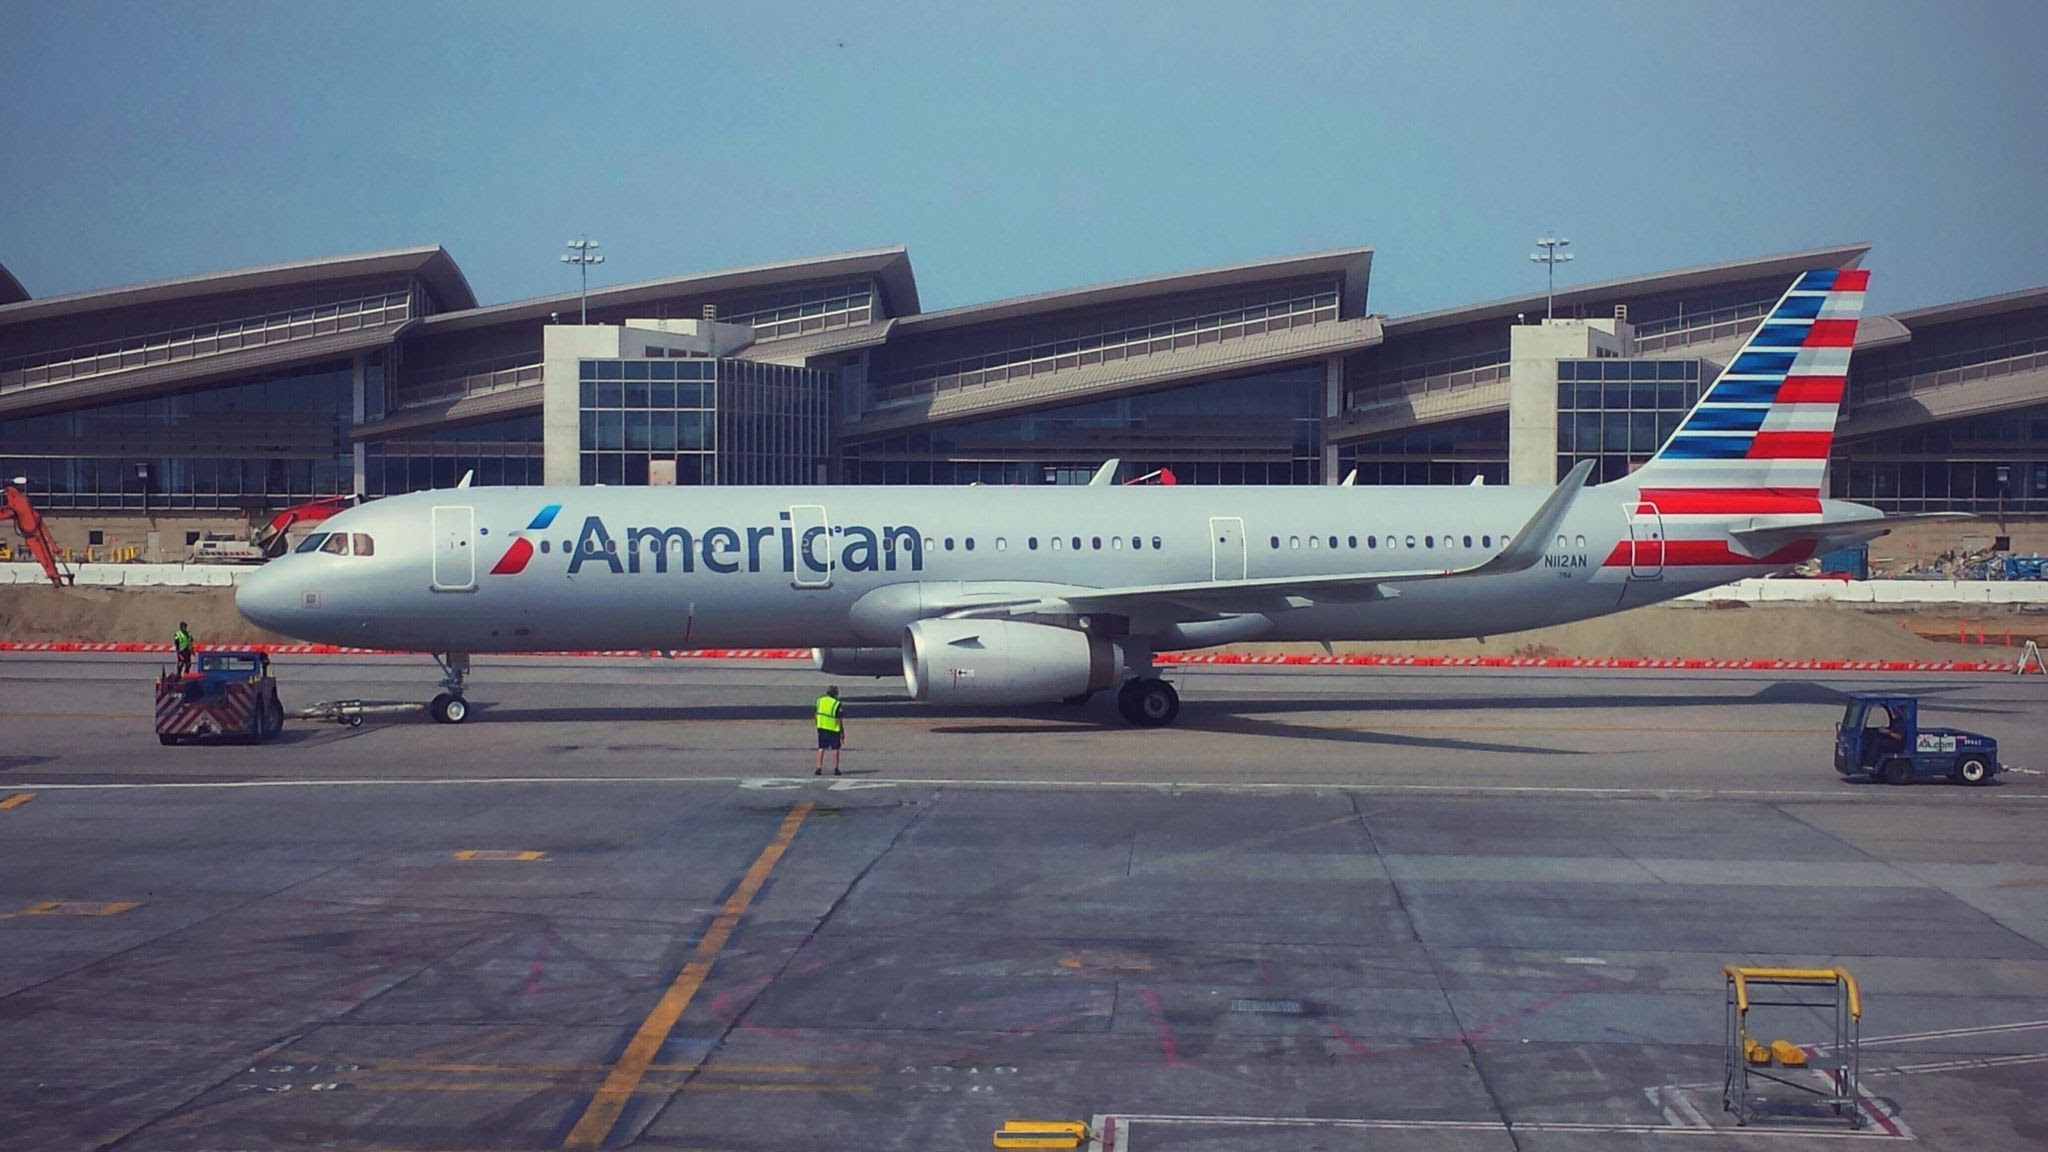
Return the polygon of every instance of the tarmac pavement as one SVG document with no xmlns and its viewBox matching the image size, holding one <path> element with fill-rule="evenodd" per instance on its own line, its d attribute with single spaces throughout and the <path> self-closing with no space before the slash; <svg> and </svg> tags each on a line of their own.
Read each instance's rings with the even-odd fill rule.
<svg viewBox="0 0 2048 1152">
<path fill-rule="evenodd" d="M 297 721 L 271 746 L 161 748 L 149 729 L 149 659 L 15 656 L 0 671 L 0 1149 L 514 1149 L 616 1147 L 729 1152 L 981 1148 L 1007 1118 L 1082 1120 L 1115 1152 L 1669 1147 L 1674 1139 L 1759 1149 L 1841 1139 L 1964 1149 L 2048 1147 L 2048 778 L 2023 771 L 1984 788 L 1844 784 L 1827 766 L 1842 691 L 1882 686 L 1922 691 L 1924 720 L 1989 732 L 2022 769 L 2048 732 L 2042 679 L 1222 669 L 1186 673 L 1182 724 L 1164 732 L 1126 728 L 1106 702 L 989 714 L 934 712 L 901 700 L 900 684 L 846 682 L 850 776 L 812 779 L 809 706 L 824 678 L 794 665 L 573 659 L 478 661 L 469 724 L 437 727 L 414 713 L 352 729 Z M 1861 1128 L 1774 1089 L 1770 1118 L 1739 1130 L 1722 1108 L 1725 963 L 1848 967 L 1863 988 Z M 277 663 L 288 707 L 347 696 L 424 700 L 435 676 L 426 660 L 328 658 Z M 1814 1046 L 1832 1034 L 1820 1012 L 1757 1009 L 1759 1034 Z"/>
</svg>

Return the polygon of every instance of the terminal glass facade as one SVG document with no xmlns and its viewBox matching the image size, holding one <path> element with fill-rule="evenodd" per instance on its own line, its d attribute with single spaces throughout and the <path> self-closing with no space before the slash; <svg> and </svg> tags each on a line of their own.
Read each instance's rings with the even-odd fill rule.
<svg viewBox="0 0 2048 1152">
<path fill-rule="evenodd" d="M 2048 406 L 2029 410 L 1946 422 L 1838 444 L 1830 466 L 1831 495 L 1871 505 L 1889 512 L 1956 511 L 1990 514 L 2048 513 Z"/>
<path fill-rule="evenodd" d="M 1313 365 L 1056 408 L 1030 414 L 964 422 L 843 444 L 841 454 L 843 480 L 853 484 L 1006 484 L 1085 483 L 1107 458 L 1121 458 L 1126 479 L 1169 467 L 1182 484 L 1312 484 L 1321 482 L 1323 368 Z"/>
<path fill-rule="evenodd" d="M 730 359 L 582 360 L 579 369 L 579 463 L 582 484 L 644 485 L 658 480 L 683 485 L 794 484 L 821 482 L 821 468 L 829 458 L 831 374 L 802 368 Z"/>
<path fill-rule="evenodd" d="M 1698 360 L 1635 360 L 1604 358 L 1558 361 L 1558 418 L 1557 473 L 1559 480 L 1582 459 L 1598 461 L 1588 483 L 1601 483 L 1623 478 L 1657 452 L 1700 398 L 1704 362 Z"/>
<path fill-rule="evenodd" d="M 372 496 L 393 495 L 411 491 L 453 487 L 468 473 L 476 486 L 533 485 L 543 484 L 543 441 L 542 418 L 538 415 L 437 430 L 375 442 L 365 446 L 365 492 Z"/>
<path fill-rule="evenodd" d="M 1358 485 L 1464 485 L 1479 479 L 1488 484 L 1508 483 L 1508 420 L 1504 413 L 1406 430 L 1339 446 L 1337 452 L 1339 477 L 1356 469 Z"/>
<path fill-rule="evenodd" d="M 349 431 L 353 420 L 353 363 L 342 361 L 227 385 L 0 422 L 0 476 L 26 476 L 31 497 L 45 509 L 252 511 L 348 492 L 355 486 Z"/>
</svg>

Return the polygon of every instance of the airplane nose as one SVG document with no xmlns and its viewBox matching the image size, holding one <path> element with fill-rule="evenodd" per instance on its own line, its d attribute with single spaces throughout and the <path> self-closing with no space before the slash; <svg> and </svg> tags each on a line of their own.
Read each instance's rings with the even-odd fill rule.
<svg viewBox="0 0 2048 1152">
<path fill-rule="evenodd" d="M 297 606 L 288 577 L 280 571 L 277 562 L 271 562 L 245 574 L 238 583 L 235 595 L 236 608 L 245 619 L 268 630 L 289 635 L 292 615 Z"/>
</svg>

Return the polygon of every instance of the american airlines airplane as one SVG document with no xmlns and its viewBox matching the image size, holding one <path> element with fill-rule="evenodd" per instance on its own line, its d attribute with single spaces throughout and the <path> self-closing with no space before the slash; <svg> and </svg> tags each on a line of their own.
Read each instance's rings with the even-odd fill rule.
<svg viewBox="0 0 2048 1152">
<path fill-rule="evenodd" d="M 1628 478 L 1587 487 L 1588 460 L 1553 490 L 1512 487 L 537 487 L 463 488 L 406 494 L 351 508 L 240 583 L 236 605 L 252 623 L 312 642 L 433 653 L 444 675 L 429 712 L 438 722 L 462 723 L 470 654 L 571 650 L 813 646 L 822 672 L 903 677 L 913 698 L 938 704 L 999 706 L 1080 699 L 1115 688 L 1122 716 L 1138 726 L 1167 726 L 1179 715 L 1179 695 L 1154 666 L 1154 653 L 1250 641 L 1415 640 L 1491 636 L 1612 613 L 1785 568 L 1825 550 L 1881 536 L 1886 518 L 1876 508 L 1823 498 L 1822 483 L 1869 273 L 1828 268 L 1802 274 L 1656 455 Z"/>
</svg>

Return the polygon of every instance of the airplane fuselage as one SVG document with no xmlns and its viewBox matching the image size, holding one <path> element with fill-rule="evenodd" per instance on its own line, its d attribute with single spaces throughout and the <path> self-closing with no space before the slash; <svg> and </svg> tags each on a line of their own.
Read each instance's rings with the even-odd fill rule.
<svg viewBox="0 0 2048 1152">
<path fill-rule="evenodd" d="M 353 646 L 466 653 L 637 648 L 894 646 L 927 605 L 961 595 L 1470 567 L 1499 552 L 1548 494 L 1537 488 L 1180 487 L 471 488 L 408 494 L 335 515 L 321 529 L 371 540 L 370 555 L 305 551 L 276 560 L 248 578 L 241 600 L 259 622 L 298 638 Z M 1515 573 L 1412 582 L 1379 599 L 1273 596 L 1270 606 L 1198 627 L 1127 621 L 1128 634 L 1166 649 L 1240 640 L 1385 640 L 1490 636 L 1605 614 L 1780 568 L 1792 557 L 1686 564 L 1666 554 L 1662 519 L 1641 512 L 1632 487 L 1586 488 L 1537 565 Z"/>
</svg>

